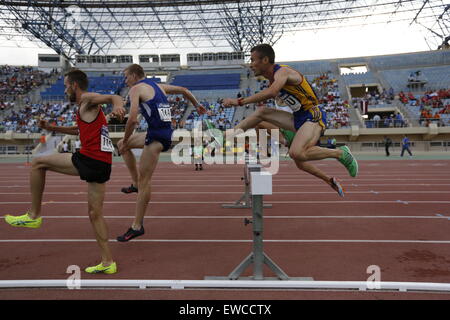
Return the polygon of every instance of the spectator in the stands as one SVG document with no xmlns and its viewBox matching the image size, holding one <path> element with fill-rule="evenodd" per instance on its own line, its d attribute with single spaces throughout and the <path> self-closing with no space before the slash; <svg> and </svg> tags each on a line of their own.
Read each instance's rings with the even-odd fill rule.
<svg viewBox="0 0 450 320">
<path fill-rule="evenodd" d="M 374 123 L 375 127 L 375 128 L 379 128 L 380 124 L 381 117 L 377 114 L 375 114 L 375 116 L 373 118 Z"/>
<path fill-rule="evenodd" d="M 397 112 L 395 116 L 395 127 L 403 127 L 404 125 L 404 121 L 402 116 L 400 112 Z"/>
</svg>

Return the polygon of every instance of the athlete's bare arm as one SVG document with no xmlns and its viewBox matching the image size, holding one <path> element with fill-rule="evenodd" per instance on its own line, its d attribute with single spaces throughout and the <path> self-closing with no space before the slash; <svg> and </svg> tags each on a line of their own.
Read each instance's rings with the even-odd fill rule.
<svg viewBox="0 0 450 320">
<path fill-rule="evenodd" d="M 223 100 L 223 105 L 226 107 L 238 106 L 242 106 L 248 104 L 255 103 L 263 101 L 277 97 L 280 91 L 283 87 L 288 81 L 292 81 L 291 78 L 293 78 L 294 74 L 291 73 L 294 71 L 282 66 L 274 75 L 274 82 L 267 88 L 249 97 L 245 98 L 241 98 L 239 103 L 238 99 L 232 99 L 228 98 Z M 301 77 L 299 73 L 297 77 L 299 76 Z"/>
<path fill-rule="evenodd" d="M 132 87 L 129 92 L 130 105 L 130 109 L 128 119 L 125 127 L 125 131 L 121 146 L 119 150 L 120 153 L 123 154 L 128 150 L 128 140 L 133 133 L 134 129 L 138 124 L 139 105 L 140 101 L 145 101 L 149 100 L 153 98 L 155 93 L 153 88 L 151 86 L 144 84 L 139 84 Z"/>
<path fill-rule="evenodd" d="M 98 112 L 96 109 L 99 105 L 104 104 L 112 104 L 113 108 L 111 114 L 118 118 L 121 121 L 125 115 L 126 111 L 124 107 L 124 102 L 121 96 L 115 95 L 107 95 L 89 92 L 82 94 L 81 98 L 80 107 L 80 112 L 89 112 L 94 108 L 93 114 L 96 116 Z"/>
<path fill-rule="evenodd" d="M 55 126 L 48 123 L 48 121 L 44 120 L 40 120 L 38 124 L 39 128 L 64 134 L 75 135 L 79 135 L 78 126 Z"/>
<path fill-rule="evenodd" d="M 158 84 L 165 92 L 167 94 L 181 94 L 188 100 L 193 104 L 199 114 L 203 114 L 206 113 L 206 109 L 199 103 L 195 97 L 187 88 L 183 87 L 164 84 Z"/>
</svg>

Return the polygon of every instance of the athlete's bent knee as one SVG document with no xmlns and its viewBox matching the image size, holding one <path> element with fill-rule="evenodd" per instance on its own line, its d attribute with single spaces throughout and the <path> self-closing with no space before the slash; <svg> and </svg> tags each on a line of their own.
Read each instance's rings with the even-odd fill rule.
<svg viewBox="0 0 450 320">
<path fill-rule="evenodd" d="M 45 162 L 42 158 L 34 158 L 32 161 L 31 166 L 32 170 L 36 170 L 45 169 L 48 167 Z"/>
<path fill-rule="evenodd" d="M 307 161 L 308 159 L 305 150 L 296 150 L 290 149 L 289 152 L 289 156 L 293 159 L 294 159 L 298 161 Z"/>
<path fill-rule="evenodd" d="M 302 161 L 297 161 L 295 162 L 297 167 L 302 170 L 304 170 L 304 163 L 306 162 Z"/>
<path fill-rule="evenodd" d="M 262 107 L 257 109 L 257 114 L 260 118 L 265 119 L 271 114 L 273 110 L 270 108 L 264 107 Z"/>
</svg>

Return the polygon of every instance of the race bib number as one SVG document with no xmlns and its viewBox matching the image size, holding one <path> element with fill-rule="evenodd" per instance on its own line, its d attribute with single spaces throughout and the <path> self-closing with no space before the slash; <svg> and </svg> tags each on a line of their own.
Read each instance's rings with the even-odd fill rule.
<svg viewBox="0 0 450 320">
<path fill-rule="evenodd" d="M 161 121 L 166 122 L 170 122 L 172 117 L 171 116 L 171 107 L 167 104 L 162 104 L 158 106 L 158 110 Z"/>
<path fill-rule="evenodd" d="M 301 109 L 302 105 L 298 99 L 294 96 L 286 92 L 282 93 L 280 93 L 279 97 L 285 104 L 291 108 L 293 112 L 295 112 Z"/>
<path fill-rule="evenodd" d="M 108 127 L 104 125 L 101 129 L 101 151 L 106 152 L 114 152 L 114 147 L 109 135 Z"/>
</svg>

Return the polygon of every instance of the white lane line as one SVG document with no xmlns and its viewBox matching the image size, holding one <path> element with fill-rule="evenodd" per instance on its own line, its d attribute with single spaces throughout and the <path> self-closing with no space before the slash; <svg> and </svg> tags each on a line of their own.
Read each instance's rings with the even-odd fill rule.
<svg viewBox="0 0 450 320">
<path fill-rule="evenodd" d="M 437 194 L 450 193 L 450 191 L 443 191 L 439 190 L 433 191 L 378 191 L 371 190 L 369 191 L 348 191 L 344 194 Z M 152 191 L 152 194 L 168 194 L 172 195 L 185 194 L 240 194 L 243 192 L 241 191 L 186 191 Z M 272 194 L 336 194 L 336 191 L 277 191 Z M 46 195 L 85 195 L 88 193 L 84 191 L 78 192 L 45 192 Z M 0 195 L 30 195 L 30 192 L 0 192 Z M 121 192 L 115 192 L 107 191 L 107 194 L 124 194 Z"/>
<path fill-rule="evenodd" d="M 359 204 L 363 203 L 380 204 L 424 204 L 450 204 L 450 201 L 404 201 L 400 200 L 380 201 L 346 201 L 342 200 L 334 201 L 273 201 L 269 201 L 273 204 L 353 204 L 357 203 Z M 150 201 L 150 204 L 221 204 L 229 202 L 233 200 L 224 200 L 220 201 Z M 87 204 L 87 201 L 45 201 L 42 203 L 43 205 L 56 204 Z M 11 201 L 7 202 L 0 202 L 0 205 L 23 204 L 31 204 L 31 201 Z M 105 201 L 104 204 L 136 204 L 136 201 Z"/>
<path fill-rule="evenodd" d="M 433 173 L 411 174 L 399 174 L 395 173 L 389 174 L 364 174 L 358 175 L 358 179 L 364 178 L 377 177 L 402 178 L 406 178 L 415 177 L 419 178 L 438 177 L 450 177 L 450 174 L 446 173 L 439 173 L 435 172 Z M 239 172 L 238 173 L 222 174 L 212 174 L 197 176 L 201 180 L 206 180 L 213 177 L 220 178 L 229 178 L 235 175 L 237 179 L 243 173 Z M 156 179 L 173 178 L 179 178 L 184 180 L 184 178 L 193 178 L 193 174 L 159 174 L 152 177 Z M 313 179 L 309 176 L 306 176 L 299 171 L 290 174 L 286 173 L 278 173 L 274 175 L 274 177 L 281 178 L 290 178 L 294 175 L 300 179 L 306 178 L 310 180 Z M 29 174 L 25 175 L 5 175 L 0 173 L 1 178 L 10 179 L 9 181 L 25 180 L 29 179 Z M 110 181 L 130 181 L 130 176 L 121 176 L 113 175 Z M 68 180 L 61 174 L 56 175 L 50 175 L 46 178 L 53 180 Z M 341 172 L 331 172 L 329 173 L 343 177 L 347 177 Z M 68 179 L 78 180 L 75 176 Z"/>
<path fill-rule="evenodd" d="M 433 216 L 269 216 L 265 215 L 264 218 L 267 219 L 450 219 L 450 218 L 439 214 Z M 250 218 L 251 214 L 246 216 L 145 216 L 144 219 L 237 219 Z M 90 218 L 87 215 L 83 216 L 42 216 L 42 218 L 47 219 L 86 219 Z M 104 218 L 109 219 L 131 219 L 135 217 L 131 215 L 129 216 L 104 216 Z"/>
<path fill-rule="evenodd" d="M 354 179 L 341 178 L 340 181 L 350 181 L 354 182 L 369 181 L 387 181 L 385 180 L 394 181 L 417 181 L 415 180 L 424 181 L 422 180 L 431 181 L 450 181 L 450 177 L 448 178 L 408 178 L 397 178 L 377 179 L 357 178 L 356 180 Z M 213 177 L 209 177 L 209 179 L 182 179 L 184 178 L 176 179 L 152 179 L 152 182 L 210 182 Z M 294 181 L 313 182 L 318 180 L 316 179 L 304 179 L 300 177 L 293 179 L 280 179 L 274 178 L 273 181 L 276 182 L 290 181 Z M 10 183 L 27 182 L 30 180 L 17 179 L 12 180 L 2 180 L 0 183 Z M 214 181 L 219 182 L 237 182 L 238 178 L 232 179 L 214 179 Z M 54 182 L 67 182 L 67 178 L 66 180 L 53 180 L 52 184 L 58 185 Z M 125 184 L 126 183 L 130 183 L 130 179 L 126 179 L 128 180 L 123 180 Z M 121 180 L 113 180 L 110 182 L 120 182 Z M 80 180 L 74 180 L 74 182 L 83 182 Z"/>
<path fill-rule="evenodd" d="M 275 204 L 365 204 L 407 204 L 450 204 L 450 201 L 405 201 L 401 200 L 373 201 L 370 200 L 352 201 L 339 200 L 335 201 L 319 201 L 321 200 L 313 201 L 276 201 L 270 200 L 270 203 Z M 221 204 L 228 203 L 234 200 L 224 200 L 220 201 L 150 201 L 150 204 Z M 43 204 L 83 204 L 83 205 L 87 204 L 87 201 L 44 201 Z M 31 204 L 31 201 L 10 201 L 6 202 L 0 202 L 0 205 L 23 204 Z M 136 201 L 105 201 L 104 204 L 136 204 Z"/>
<path fill-rule="evenodd" d="M 282 240 L 268 239 L 263 241 L 266 243 L 378 243 L 403 244 L 407 243 L 422 244 L 450 244 L 450 240 L 355 240 L 313 239 L 284 239 Z M 250 243 L 254 240 L 238 239 L 135 239 L 131 242 L 178 243 Z M 96 239 L 0 239 L 0 243 L 52 243 L 83 242 L 96 242 Z M 109 242 L 117 242 L 117 239 L 110 239 Z"/>
<path fill-rule="evenodd" d="M 219 170 L 213 171 L 204 171 L 200 173 L 189 172 L 185 171 L 161 173 L 161 171 L 168 170 L 168 168 L 161 168 L 162 170 L 157 172 L 152 176 L 157 177 L 190 177 L 194 176 L 199 177 L 214 176 L 223 177 L 227 177 L 231 174 L 235 174 L 237 175 L 242 174 L 243 167 L 235 170 L 227 170 L 228 173 L 222 173 L 224 172 Z M 385 170 L 376 171 L 370 170 L 365 170 L 361 172 L 361 176 L 413 176 L 420 176 L 439 175 L 450 176 L 450 173 L 446 172 L 439 173 L 439 169 L 428 171 L 421 170 L 420 172 L 402 171 L 398 171 L 393 168 L 391 174 Z M 280 176 L 290 176 L 293 172 L 300 176 L 307 176 L 307 174 L 296 168 L 294 170 L 284 169 L 281 170 L 275 175 Z M 0 174 L 1 176 L 13 178 L 18 177 L 24 178 L 29 177 L 29 172 L 15 174 L 11 173 L 11 169 L 10 169 L 1 174 L 1 167 L 0 170 Z M 130 175 L 124 172 L 117 172 L 112 174 L 112 178 L 130 178 Z M 49 172 L 48 177 L 61 177 L 64 175 L 57 173 Z M 337 173 L 344 174 L 342 170 L 333 171 L 335 168 L 330 168 L 330 173 Z"/>
</svg>

